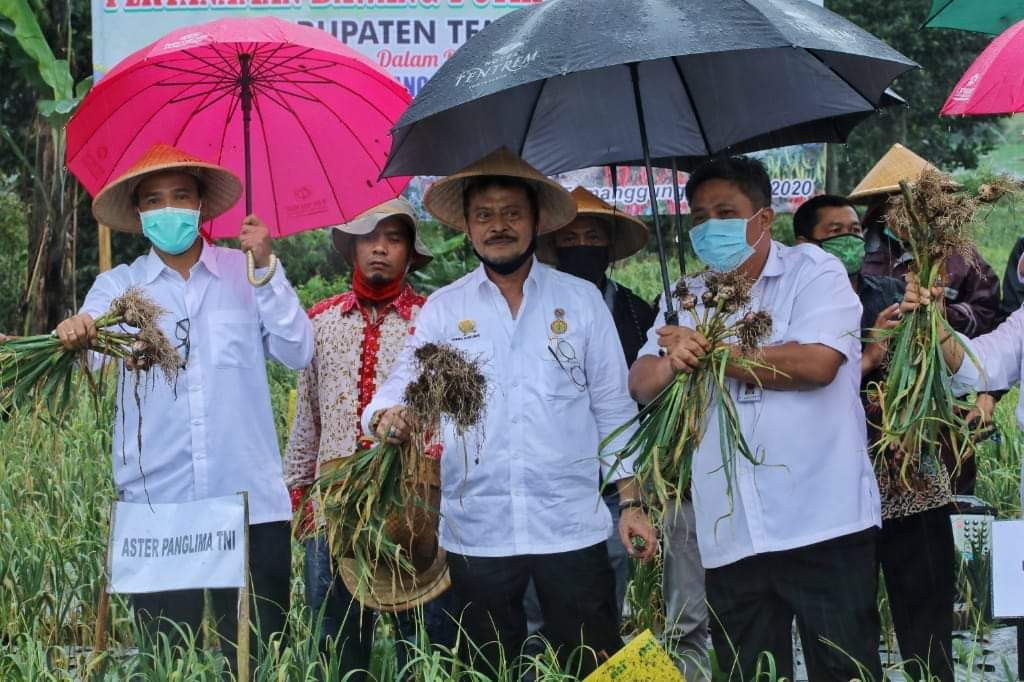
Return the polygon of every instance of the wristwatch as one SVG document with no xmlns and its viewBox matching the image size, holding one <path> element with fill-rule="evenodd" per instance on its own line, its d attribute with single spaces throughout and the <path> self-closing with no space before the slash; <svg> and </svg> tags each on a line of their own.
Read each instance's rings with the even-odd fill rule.
<svg viewBox="0 0 1024 682">
<path fill-rule="evenodd" d="M 648 507 L 641 499 L 626 499 L 619 501 L 619 507 L 620 511 L 632 508 L 640 508 L 646 515 L 649 511 Z"/>
</svg>

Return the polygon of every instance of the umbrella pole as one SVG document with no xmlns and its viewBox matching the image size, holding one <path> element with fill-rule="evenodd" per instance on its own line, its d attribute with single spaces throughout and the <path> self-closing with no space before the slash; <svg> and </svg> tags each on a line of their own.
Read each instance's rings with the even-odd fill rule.
<svg viewBox="0 0 1024 682">
<path fill-rule="evenodd" d="M 650 157 L 650 152 L 638 79 L 638 65 L 632 62 L 629 66 L 631 76 L 645 168 L 657 242 L 663 289 L 666 324 L 673 325 L 678 324 L 678 315 L 674 308 L 672 300 L 672 291 L 668 268 L 667 259 L 658 208 L 653 169 Z"/>
<path fill-rule="evenodd" d="M 675 210 L 675 223 L 679 264 L 680 272 L 681 276 L 685 276 L 686 272 L 684 232 L 681 210 L 681 203 L 680 188 L 678 180 L 678 166 L 676 158 L 673 155 L 671 165 Z"/>
<path fill-rule="evenodd" d="M 252 100 L 251 80 L 251 63 L 252 55 L 245 53 L 238 54 L 240 66 L 240 107 L 242 112 L 243 130 L 243 136 L 245 213 L 248 218 L 253 212 L 251 153 L 251 139 L 250 135 Z M 271 255 L 270 266 L 265 274 L 257 279 L 255 272 L 255 263 L 252 251 L 247 251 L 247 277 L 251 285 L 259 287 L 265 285 L 273 276 L 276 270 L 274 266 L 276 257 Z"/>
</svg>

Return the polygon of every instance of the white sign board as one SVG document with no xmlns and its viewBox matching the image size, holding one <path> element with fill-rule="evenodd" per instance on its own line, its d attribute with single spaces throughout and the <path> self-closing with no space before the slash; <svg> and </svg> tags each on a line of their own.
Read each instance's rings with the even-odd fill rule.
<svg viewBox="0 0 1024 682">
<path fill-rule="evenodd" d="M 993 547 L 992 562 L 993 579 L 992 608 L 994 618 L 1024 618 L 1024 520 L 994 522 L 992 528 L 992 543 Z"/>
<path fill-rule="evenodd" d="M 134 504 L 116 502 L 113 509 L 110 545 L 108 549 L 108 593 L 144 593 L 187 589 L 243 587 L 245 582 L 246 553 L 245 544 L 246 509 L 244 498 L 241 494 L 177 504 Z"/>
</svg>

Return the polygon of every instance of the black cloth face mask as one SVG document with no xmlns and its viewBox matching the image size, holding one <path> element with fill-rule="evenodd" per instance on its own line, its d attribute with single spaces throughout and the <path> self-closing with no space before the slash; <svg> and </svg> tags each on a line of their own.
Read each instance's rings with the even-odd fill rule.
<svg viewBox="0 0 1024 682">
<path fill-rule="evenodd" d="M 610 263 L 608 246 L 599 246 L 581 245 L 556 248 L 557 261 L 559 270 L 592 282 L 597 286 L 604 280 L 606 271 Z"/>
<path fill-rule="evenodd" d="M 511 261 L 500 263 L 496 263 L 487 259 L 478 252 L 474 246 L 473 251 L 477 258 L 489 269 L 501 275 L 507 276 L 517 271 L 526 262 L 533 257 L 536 247 L 537 237 L 535 233 L 526 249 L 522 254 Z"/>
</svg>

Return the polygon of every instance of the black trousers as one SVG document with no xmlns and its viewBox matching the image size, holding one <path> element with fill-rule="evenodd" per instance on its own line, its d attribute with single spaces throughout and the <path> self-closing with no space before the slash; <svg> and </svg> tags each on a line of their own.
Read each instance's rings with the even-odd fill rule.
<svg viewBox="0 0 1024 682">
<path fill-rule="evenodd" d="M 284 630 L 288 611 L 290 607 L 291 529 L 290 522 L 284 521 L 251 525 L 249 529 L 249 566 L 251 581 L 252 604 L 250 615 L 253 626 L 258 628 L 259 641 L 252 641 L 251 652 L 253 657 L 267 645 L 271 636 Z M 204 590 L 182 590 L 178 591 L 132 595 L 132 600 L 138 621 L 144 628 L 150 640 L 150 646 L 155 646 L 160 634 L 166 634 L 172 645 L 184 645 L 176 624 L 189 627 L 198 640 L 204 611 Z M 213 589 L 208 591 L 211 598 L 211 607 L 222 648 L 232 670 L 236 670 L 236 641 L 238 629 L 238 589 Z"/>
<path fill-rule="evenodd" d="M 876 602 L 878 584 L 876 556 L 877 529 L 871 529 L 805 547 L 752 556 L 726 566 L 706 570 L 706 590 L 710 611 L 712 638 L 719 664 L 732 680 L 766 680 L 768 669 L 761 652 L 770 652 L 774 659 L 777 677 L 793 678 L 792 624 L 795 617 L 803 646 L 809 681 L 847 682 L 851 679 L 882 679 L 878 649 L 880 622 Z"/>
<path fill-rule="evenodd" d="M 952 504 L 943 507 L 883 522 L 878 544 L 878 556 L 882 569 L 905 674 L 912 680 L 938 679 L 944 682 L 951 682 L 954 678 L 952 652 L 953 607 L 955 596 L 955 547 L 950 519 Z M 922 670 L 921 661 L 927 663 L 927 670 Z"/>
<path fill-rule="evenodd" d="M 455 614 L 470 641 L 461 648 L 460 655 L 484 673 L 497 676 L 503 655 L 509 666 L 520 653 L 527 636 L 527 622 L 522 599 L 531 577 L 536 588 L 544 620 L 544 633 L 558 653 L 560 662 L 565 670 L 581 678 L 596 668 L 600 661 L 618 651 L 623 645 L 618 629 L 614 600 L 614 576 L 608 557 L 606 545 L 604 541 L 586 548 L 562 553 L 491 558 L 448 554 Z M 581 645 L 592 651 L 580 650 Z"/>
</svg>

